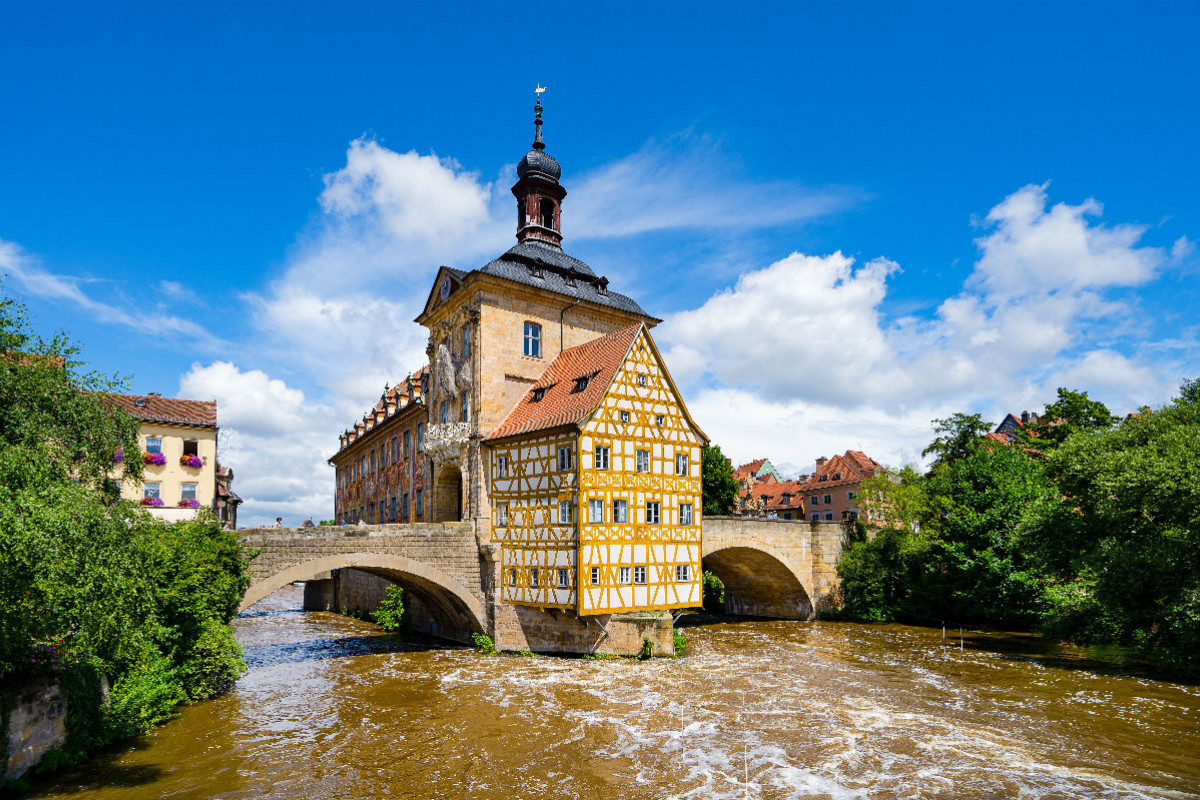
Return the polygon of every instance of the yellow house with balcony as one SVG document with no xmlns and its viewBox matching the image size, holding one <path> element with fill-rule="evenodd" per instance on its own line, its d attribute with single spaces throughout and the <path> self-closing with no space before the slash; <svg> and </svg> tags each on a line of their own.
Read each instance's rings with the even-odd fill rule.
<svg viewBox="0 0 1200 800">
<path fill-rule="evenodd" d="M 122 480 L 121 497 L 143 504 L 155 516 L 168 521 L 190 518 L 201 508 L 213 509 L 216 495 L 218 426 L 216 402 L 163 398 L 159 393 L 145 395 L 106 394 L 106 399 L 140 421 L 139 440 L 141 453 L 124 453 L 122 458 L 142 458 L 145 465 L 143 481 Z"/>
</svg>

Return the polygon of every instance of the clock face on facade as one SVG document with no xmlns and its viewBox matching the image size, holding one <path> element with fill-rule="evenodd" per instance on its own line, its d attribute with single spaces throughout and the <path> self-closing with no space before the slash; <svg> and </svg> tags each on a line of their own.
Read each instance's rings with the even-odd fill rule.
<svg viewBox="0 0 1200 800">
<path fill-rule="evenodd" d="M 448 296 L 450 292 L 451 284 L 449 276 L 443 276 L 443 278 L 439 290 L 439 298 L 444 301 Z"/>
</svg>

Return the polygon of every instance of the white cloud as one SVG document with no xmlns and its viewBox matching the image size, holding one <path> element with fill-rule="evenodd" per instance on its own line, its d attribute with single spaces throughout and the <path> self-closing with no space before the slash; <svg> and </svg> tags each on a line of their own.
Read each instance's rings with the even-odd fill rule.
<svg viewBox="0 0 1200 800">
<path fill-rule="evenodd" d="M 178 395 L 192 399 L 212 399 L 218 402 L 222 463 L 235 469 L 234 489 L 245 502 L 239 514 L 239 526 L 267 524 L 282 514 L 290 524 L 298 524 L 305 516 L 332 510 L 333 474 L 326 461 L 336 446 L 340 423 L 330 407 L 308 401 L 303 392 L 258 370 L 243 371 L 230 362 L 217 361 L 206 366 L 196 363 L 181 377 Z"/>
<path fill-rule="evenodd" d="M 1119 353 L 1110 343 L 1140 331 L 1133 307 L 1122 299 L 1119 291 L 1149 282 L 1173 260 L 1185 257 L 1187 244 L 1176 244 L 1173 253 L 1139 244 L 1144 227 L 1099 223 L 1100 205 L 1091 199 L 1076 207 L 1060 203 L 1047 210 L 1045 186 L 1026 186 L 1004 199 L 986 216 L 986 234 L 976 240 L 981 255 L 960 293 L 943 301 L 933 317 L 885 318 L 881 311 L 890 278 L 900 267 L 882 258 L 859 265 L 840 252 L 824 256 L 795 254 L 764 268 L 744 273 L 733 287 L 714 294 L 701 307 L 670 316 L 657 333 L 676 378 L 693 389 L 691 407 L 703 426 L 740 461 L 767 455 L 793 463 L 854 448 L 892 465 L 916 458 L 930 436 L 929 420 L 960 410 L 979 411 L 998 421 L 1007 411 L 1038 408 L 1052 399 L 1058 386 L 1089 391 L 1118 411 L 1168 399 L 1179 363 Z"/>
</svg>

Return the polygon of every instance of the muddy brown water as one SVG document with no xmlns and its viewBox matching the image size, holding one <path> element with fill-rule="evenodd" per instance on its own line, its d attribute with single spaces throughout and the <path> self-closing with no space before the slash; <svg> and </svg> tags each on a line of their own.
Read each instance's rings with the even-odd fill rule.
<svg viewBox="0 0 1200 800">
<path fill-rule="evenodd" d="M 299 612 L 300 590 L 288 587 L 235 621 L 251 669 L 228 696 L 193 706 L 137 744 L 36 786 L 34 797 L 100 800 L 176 798 L 717 798 L 1200 798 L 1200 687 L 1170 683 L 1074 648 L 1053 646 L 1025 634 L 966 634 L 961 652 L 957 633 L 894 625 L 746 621 L 688 627 L 689 655 L 677 661 L 594 661 L 548 657 L 481 656 L 463 648 L 395 641 L 371 625 L 331 614 Z"/>
</svg>

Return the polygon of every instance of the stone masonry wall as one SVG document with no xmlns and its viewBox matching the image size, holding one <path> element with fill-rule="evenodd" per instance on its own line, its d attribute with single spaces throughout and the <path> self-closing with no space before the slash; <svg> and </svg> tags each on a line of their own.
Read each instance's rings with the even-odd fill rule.
<svg viewBox="0 0 1200 800">
<path fill-rule="evenodd" d="M 17 778 L 39 764 L 46 751 L 65 742 L 67 733 L 65 725 L 67 703 L 58 685 L 38 682 L 9 691 L 8 701 L 11 711 L 7 734 L 8 756 L 4 779 Z"/>
</svg>

